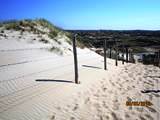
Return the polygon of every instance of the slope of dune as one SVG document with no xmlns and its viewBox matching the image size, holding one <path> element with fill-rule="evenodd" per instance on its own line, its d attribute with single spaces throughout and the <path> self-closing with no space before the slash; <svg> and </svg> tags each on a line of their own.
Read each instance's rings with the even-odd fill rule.
<svg viewBox="0 0 160 120">
<path fill-rule="evenodd" d="M 0 39 L 0 116 L 0 120 L 159 120 L 160 105 L 159 102 L 160 97 L 159 93 L 141 93 L 145 90 L 156 90 L 160 89 L 159 83 L 160 79 L 160 68 L 150 65 L 146 66 L 139 63 L 133 64 L 130 63 L 122 65 L 122 61 L 118 61 L 118 66 L 115 66 L 115 61 L 111 59 L 107 59 L 107 71 L 103 70 L 103 57 L 99 55 L 87 48 L 83 49 L 77 48 L 78 56 L 79 78 L 80 84 L 74 84 L 74 65 L 72 51 L 72 45 L 67 41 L 71 40 L 64 33 L 59 31 L 53 40 L 46 34 L 39 33 L 39 34 L 24 30 L 22 35 L 21 30 L 17 30 L 1 28 Z M 131 106 L 133 107 L 126 106 L 126 101 L 146 101 L 146 100 L 151 102 L 153 106 Z M 39 30 L 43 30 L 40 26 Z"/>
</svg>

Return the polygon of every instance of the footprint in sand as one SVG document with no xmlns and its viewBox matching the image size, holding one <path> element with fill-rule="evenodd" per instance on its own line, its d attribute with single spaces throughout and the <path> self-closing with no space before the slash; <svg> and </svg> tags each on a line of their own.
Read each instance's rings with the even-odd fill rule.
<svg viewBox="0 0 160 120">
<path fill-rule="evenodd" d="M 153 80 L 148 80 L 149 83 L 153 84 Z"/>
<path fill-rule="evenodd" d="M 57 108 L 57 110 L 61 110 L 61 107 L 59 106 L 55 108 Z"/>
<path fill-rule="evenodd" d="M 116 85 L 112 82 L 111 81 L 112 86 L 114 86 Z"/>
<path fill-rule="evenodd" d="M 76 111 L 79 107 L 79 105 L 77 104 L 75 104 L 74 108 L 71 110 Z"/>
<path fill-rule="evenodd" d="M 124 81 L 127 83 L 130 81 L 128 80 Z"/>
<path fill-rule="evenodd" d="M 142 116 L 140 114 L 139 119 L 142 120 L 148 120 L 146 119 Z"/>
<path fill-rule="evenodd" d="M 122 76 L 123 81 L 124 80 L 127 79 L 127 76 Z M 120 80 L 120 79 L 119 78 L 119 80 Z"/>
<path fill-rule="evenodd" d="M 112 112 L 111 115 L 113 119 L 114 120 L 119 120 L 121 119 L 117 117 L 116 113 Z"/>
<path fill-rule="evenodd" d="M 55 118 L 55 115 L 53 115 L 50 120 L 55 120 L 56 116 Z"/>
<path fill-rule="evenodd" d="M 111 94 L 113 94 L 113 91 L 111 90 L 107 91 Z"/>
<path fill-rule="evenodd" d="M 125 90 L 122 84 L 120 83 L 118 83 L 119 87 L 118 88 L 121 92 L 122 90 L 125 91 Z"/>
<path fill-rule="evenodd" d="M 151 115 L 147 114 L 145 114 L 146 118 L 149 120 L 154 120 L 154 119 Z"/>
<path fill-rule="evenodd" d="M 101 113 L 101 108 L 100 110 L 101 107 L 99 103 L 95 102 L 94 104 L 93 102 L 93 105 L 99 113 L 100 111 Z"/>
<path fill-rule="evenodd" d="M 160 97 L 160 95 L 155 93 L 152 93 L 152 95 L 154 95 L 156 97 Z"/>
<path fill-rule="evenodd" d="M 125 113 L 125 118 L 128 120 L 129 120 L 130 117 L 129 114 Z"/>
<path fill-rule="evenodd" d="M 101 81 L 101 85 L 102 83 L 101 87 L 103 92 L 104 92 L 108 89 L 107 88 L 104 83 L 104 82 Z"/>
<path fill-rule="evenodd" d="M 122 89 L 121 87 L 118 88 L 120 92 Z"/>
<path fill-rule="evenodd" d="M 135 88 L 134 84 L 132 87 Z"/>
<path fill-rule="evenodd" d="M 134 74 L 130 73 L 127 75 L 131 78 L 134 76 L 132 75 Z"/>
<path fill-rule="evenodd" d="M 128 92 L 130 90 L 132 90 L 132 87 L 128 86 L 127 87 Z"/>
<path fill-rule="evenodd" d="M 119 105 L 120 104 L 116 103 L 112 105 L 115 105 L 113 106 L 113 110 L 119 110 Z"/>
<path fill-rule="evenodd" d="M 102 101 L 102 104 L 104 108 L 109 108 L 106 103 L 106 101 Z"/>
<path fill-rule="evenodd" d="M 137 73 L 136 76 L 141 76 L 141 73 Z"/>
<path fill-rule="evenodd" d="M 149 95 L 149 100 L 152 101 L 153 100 L 153 96 L 149 94 L 148 97 Z"/>
<path fill-rule="evenodd" d="M 131 101 L 133 100 L 129 97 L 127 97 L 127 101 Z"/>
<path fill-rule="evenodd" d="M 153 108 L 148 106 L 149 107 L 145 107 L 151 112 L 154 113 L 158 112 Z"/>
<path fill-rule="evenodd" d="M 128 70 L 126 67 L 125 70 Z"/>
<path fill-rule="evenodd" d="M 116 83 L 121 87 L 122 87 L 122 84 L 120 83 Z"/>
<path fill-rule="evenodd" d="M 105 115 L 99 115 L 97 116 L 98 120 L 109 120 L 109 116 Z"/>
<path fill-rule="evenodd" d="M 70 120 L 77 120 L 73 117 L 71 117 Z"/>
<path fill-rule="evenodd" d="M 146 81 L 144 81 L 144 83 L 152 87 L 154 86 L 154 84 Z"/>
<path fill-rule="evenodd" d="M 84 103 L 87 104 L 90 102 L 90 98 L 88 97 L 86 98 Z"/>
<path fill-rule="evenodd" d="M 105 115 L 103 120 L 109 120 L 109 116 Z"/>
<path fill-rule="evenodd" d="M 119 105 L 121 104 L 118 103 L 118 99 L 116 98 L 114 98 L 112 102 L 113 102 L 113 108 L 112 106 L 113 110 L 119 110 Z"/>
<path fill-rule="evenodd" d="M 103 92 L 105 92 L 107 89 L 107 87 L 103 86 L 102 87 Z"/>
</svg>

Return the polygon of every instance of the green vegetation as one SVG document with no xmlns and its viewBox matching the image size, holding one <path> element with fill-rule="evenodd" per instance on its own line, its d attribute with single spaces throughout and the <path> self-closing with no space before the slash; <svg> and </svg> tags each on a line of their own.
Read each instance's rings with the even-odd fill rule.
<svg viewBox="0 0 160 120">
<path fill-rule="evenodd" d="M 4 30 L 1 30 L 0 33 L 4 33 Z"/>
<path fill-rule="evenodd" d="M 89 39 L 83 38 L 83 37 L 78 35 L 76 38 L 77 42 L 77 46 L 83 49 L 83 48 L 87 47 L 91 47 L 92 46 Z"/>
<path fill-rule="evenodd" d="M 14 29 L 15 30 L 21 30 L 21 29 L 18 22 L 16 21 L 10 21 L 10 23 L 5 24 L 5 28 L 8 30 Z"/>
<path fill-rule="evenodd" d="M 61 44 L 61 42 L 54 38 L 56 38 L 59 34 L 65 35 L 69 38 L 66 42 L 70 43 L 69 44 L 73 43 L 71 41 L 72 36 L 71 33 L 64 31 L 60 28 L 54 25 L 50 22 L 45 19 L 34 19 L 36 20 L 29 19 L 26 19 L 22 20 L 12 20 L 1 22 L 0 21 L 0 26 L 2 26 L 7 30 L 13 30 L 20 31 L 22 36 L 24 31 L 33 32 L 35 34 L 39 34 L 40 39 L 41 38 L 43 34 L 47 34 L 49 38 L 53 39 L 55 41 L 59 44 Z M 48 43 L 48 41 L 43 39 L 39 40 L 44 43 Z M 44 29 L 39 28 L 39 26 L 43 27 Z M 45 28 L 48 31 L 44 31 Z"/>
<path fill-rule="evenodd" d="M 51 39 L 54 39 L 58 34 L 58 32 L 54 31 L 50 31 L 48 35 Z"/>
<path fill-rule="evenodd" d="M 49 41 L 45 39 L 42 38 L 41 40 L 40 38 L 40 42 L 47 43 L 49 43 Z"/>
<path fill-rule="evenodd" d="M 11 20 L 3 22 L 0 23 L 0 25 L 2 25 L 8 30 L 10 30 L 23 31 L 21 32 L 25 31 L 32 32 L 36 34 L 48 34 L 48 36 L 52 39 L 56 37 L 60 31 L 61 31 L 63 30 L 55 26 L 51 23 L 48 21 L 44 19 L 39 19 L 33 20 L 29 19 L 25 19 L 23 20 Z M 49 31 L 50 32 L 46 32 L 37 28 L 39 26 L 41 26 L 48 29 Z"/>
<path fill-rule="evenodd" d="M 0 27 L 4 26 L 2 25 L 4 24 L 0 23 Z"/>
<path fill-rule="evenodd" d="M 39 19 L 35 20 L 35 22 L 44 27 L 50 29 L 48 30 L 58 32 L 62 31 L 62 29 L 54 25 L 50 22 L 45 19 Z"/>
<path fill-rule="evenodd" d="M 146 49 L 142 47 L 136 47 L 132 48 L 135 54 L 136 53 L 142 53 L 146 52 Z"/>
<path fill-rule="evenodd" d="M 23 35 L 23 32 L 27 31 L 29 32 L 33 32 L 35 34 L 39 34 L 39 38 L 41 38 L 43 39 L 39 40 L 44 43 L 48 43 L 50 42 L 46 40 L 42 38 L 42 37 L 43 34 L 47 34 L 49 38 L 53 39 L 55 41 L 59 44 L 61 44 L 61 42 L 56 39 L 57 36 L 61 34 L 62 35 L 64 35 L 68 37 L 67 41 L 65 42 L 67 42 L 71 45 L 72 44 L 73 34 L 71 32 L 65 31 L 58 27 L 54 25 L 50 22 L 45 19 L 34 19 L 36 20 L 29 19 L 25 19 L 23 20 L 11 20 L 3 22 L 0 22 L 0 26 L 4 26 L 3 27 L 8 30 L 13 30 L 20 31 L 21 35 Z M 81 48 L 90 47 L 93 45 L 91 44 L 89 39 L 87 38 L 82 37 L 84 36 L 77 36 L 77 46 Z"/>
<path fill-rule="evenodd" d="M 63 36 L 65 36 L 69 38 L 70 39 L 66 39 L 66 43 L 67 42 L 70 44 L 72 44 L 72 33 L 65 31 L 58 27 L 54 25 L 50 22 L 44 19 L 34 19 L 36 20 L 29 19 L 25 19 L 23 20 L 12 20 L 1 22 L 0 23 L 0 27 L 1 27 L 5 28 L 1 30 L 0 32 L 3 33 L 5 29 L 8 30 L 13 30 L 20 31 L 20 34 L 23 35 L 24 32 L 30 32 L 36 34 L 37 34 L 38 38 L 40 39 L 36 39 L 46 44 L 50 43 L 50 41 L 44 38 L 43 35 L 48 35 L 48 37 L 52 39 L 52 40 L 56 42 L 60 45 L 62 44 L 61 41 L 58 40 L 58 37 Z M 59 54 L 63 54 L 61 49 L 53 46 L 49 51 L 53 51 Z M 78 43 L 78 46 L 84 48 L 84 46 L 80 41 L 76 42 Z M 35 39 L 37 38 L 33 38 L 33 41 L 37 40 Z M 20 39 L 21 37 L 21 36 L 19 37 Z"/>
<path fill-rule="evenodd" d="M 160 46 L 160 31 L 154 31 L 136 30 L 128 30 L 124 31 L 118 30 L 120 31 L 106 30 L 74 30 L 72 31 L 73 30 L 67 32 L 77 33 L 79 33 L 78 34 L 80 38 L 80 42 L 84 44 L 82 45 L 89 46 L 93 46 L 97 48 L 98 47 L 103 47 L 103 41 L 105 40 L 109 40 L 109 39 L 113 41 L 118 40 L 119 42 L 118 44 L 121 49 L 121 47 L 122 45 L 129 46 L 135 51 L 132 52 L 143 52 L 147 51 L 142 47 L 153 47 Z M 108 44 L 107 42 L 107 47 L 114 46 L 115 42 Z"/>
<path fill-rule="evenodd" d="M 83 37 L 78 35 L 76 38 L 76 42 L 78 43 L 76 43 L 78 47 L 79 47 L 83 49 L 86 47 L 91 47 L 92 46 L 89 42 L 89 41 L 83 38 Z M 65 35 L 69 38 L 67 41 L 70 45 L 72 45 L 72 41 L 74 37 L 74 33 L 68 32 L 65 31 Z"/>
<path fill-rule="evenodd" d="M 61 56 L 63 53 L 60 48 L 53 46 L 51 46 L 53 47 L 48 50 L 52 52 L 53 52 L 53 51 L 60 54 Z"/>
</svg>

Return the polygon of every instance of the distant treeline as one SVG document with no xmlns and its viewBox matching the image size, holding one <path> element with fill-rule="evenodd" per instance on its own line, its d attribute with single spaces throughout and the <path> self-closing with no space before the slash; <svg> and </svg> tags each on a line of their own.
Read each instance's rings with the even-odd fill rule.
<svg viewBox="0 0 160 120">
<path fill-rule="evenodd" d="M 102 47 L 103 43 L 103 40 L 107 37 L 111 38 L 113 40 L 118 40 L 123 41 L 120 44 L 131 46 L 134 50 L 136 52 L 143 52 L 146 50 L 142 48 L 145 47 L 155 47 L 160 46 L 160 30 L 155 31 L 147 30 L 66 30 L 73 33 L 78 33 L 80 39 L 84 44 L 89 45 L 87 44 L 92 44 L 93 46 L 98 47 L 98 46 Z"/>
</svg>

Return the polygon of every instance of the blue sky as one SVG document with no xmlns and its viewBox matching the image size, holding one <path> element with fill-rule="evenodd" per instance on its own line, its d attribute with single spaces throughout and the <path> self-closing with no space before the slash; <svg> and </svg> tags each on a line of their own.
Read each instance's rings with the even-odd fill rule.
<svg viewBox="0 0 160 120">
<path fill-rule="evenodd" d="M 35 18 L 45 18 L 47 19 L 56 25 L 65 29 L 101 29 L 126 30 L 141 29 L 156 30 L 160 30 L 160 0 L 0 0 L 0 20 L 16 19 Z"/>
</svg>

